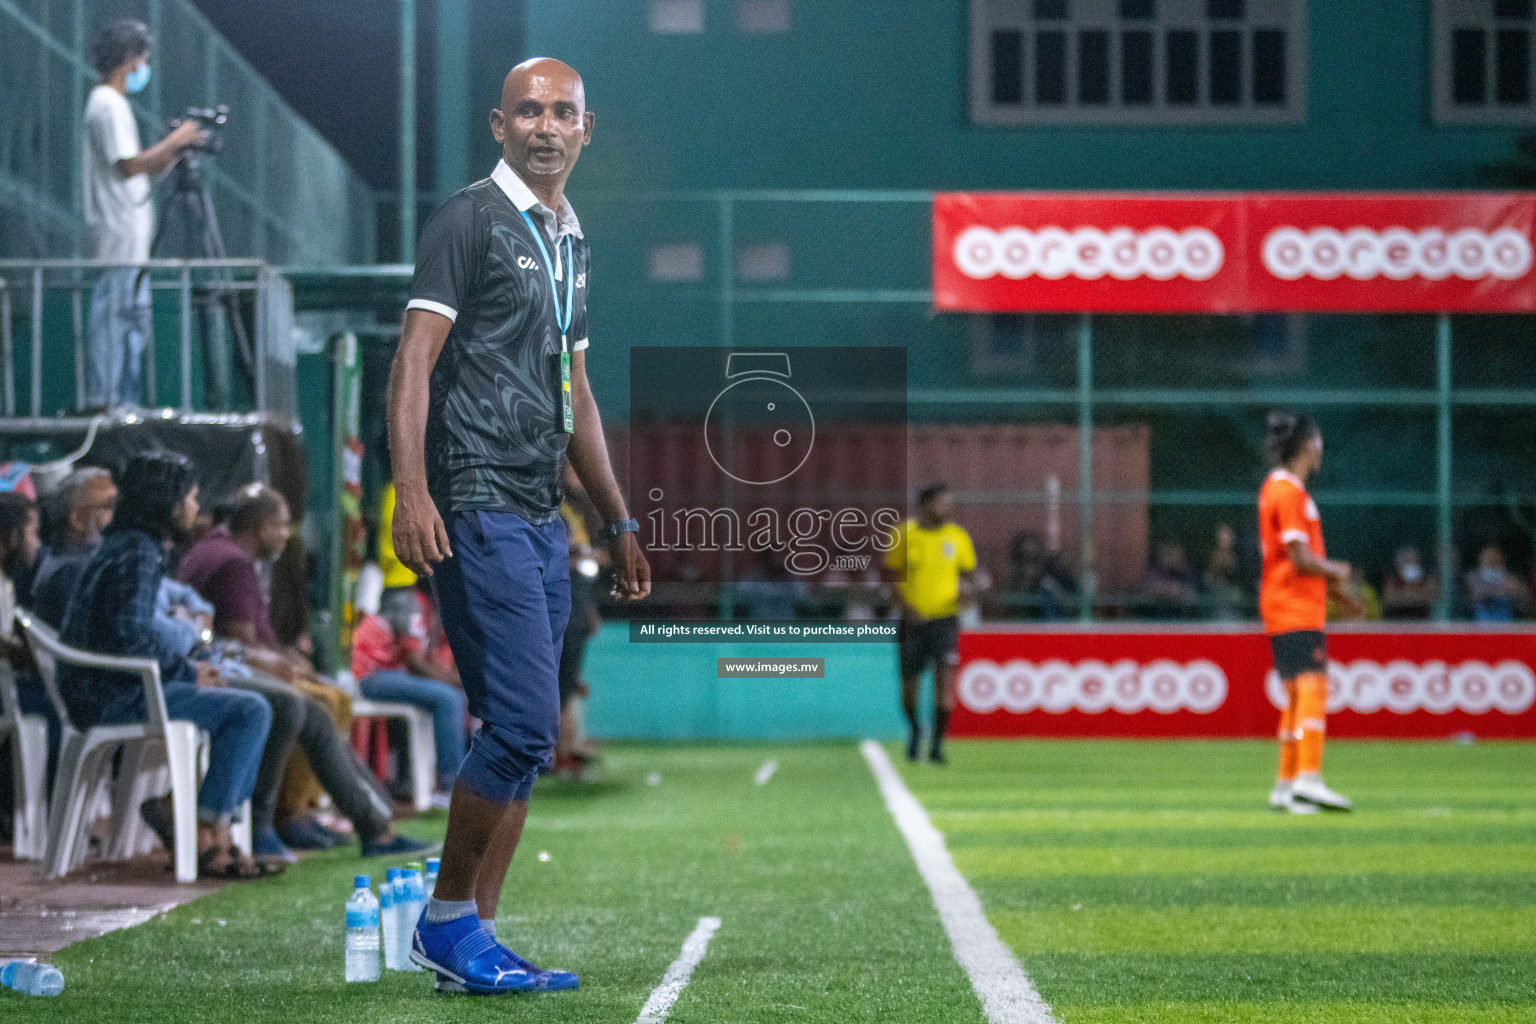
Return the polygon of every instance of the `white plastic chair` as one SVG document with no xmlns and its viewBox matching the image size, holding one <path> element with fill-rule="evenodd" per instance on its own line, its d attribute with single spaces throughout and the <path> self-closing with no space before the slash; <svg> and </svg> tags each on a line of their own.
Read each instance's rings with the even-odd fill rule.
<svg viewBox="0 0 1536 1024">
<path fill-rule="evenodd" d="M 402 720 L 406 726 L 411 773 L 412 803 L 415 811 L 424 812 L 431 808 L 436 786 L 436 753 L 434 728 L 431 713 L 417 706 L 393 702 L 372 701 L 362 696 L 349 672 L 338 673 L 338 684 L 353 694 L 352 709 L 354 718 L 381 718 Z"/>
<path fill-rule="evenodd" d="M 123 774 L 114 801 L 114 825 L 137 820 L 137 803 L 126 809 L 122 798 L 137 790 L 153 758 L 168 766 L 174 823 L 174 863 L 177 882 L 194 882 L 197 877 L 196 822 L 198 728 L 192 723 L 168 718 L 158 665 L 154 660 L 103 656 L 67 647 L 31 616 L 18 610 L 17 617 L 37 653 L 40 649 L 54 662 L 138 674 L 144 688 L 147 717 L 144 722 L 99 726 L 69 735 L 61 748 L 48 827 L 48 841 L 42 867 L 45 878 L 63 877 L 84 860 L 98 793 L 111 782 L 112 754 L 124 750 Z M 121 852 L 122 842 L 116 837 L 108 846 Z"/>
<path fill-rule="evenodd" d="M 68 870 L 72 870 L 85 856 L 89 831 L 96 819 L 108 813 L 112 820 L 105 856 L 106 860 L 125 860 L 150 851 L 159 841 L 144 825 L 137 809 L 146 800 L 173 791 L 163 743 L 142 749 L 127 744 L 115 787 L 110 776 L 110 758 L 104 763 L 106 770 L 89 781 L 92 791 L 85 798 L 82 819 Z M 64 648 L 55 629 L 21 609 L 16 619 L 28 636 L 37 638 L 31 647 L 42 681 L 62 723 L 61 751 L 79 734 L 72 724 L 57 687 L 54 648 Z M 250 799 L 241 803 L 231 822 L 231 838 L 239 851 L 251 855 L 253 838 Z M 207 775 L 210 736 L 200 729 L 196 731 L 197 780 Z M 45 856 L 40 847 L 38 858 Z M 53 800 L 59 801 L 57 789 Z"/>
<path fill-rule="evenodd" d="M 406 723 L 408 752 L 411 766 L 413 808 L 418 812 L 429 811 L 436 786 L 436 752 L 432 716 L 424 709 L 404 703 L 371 701 L 362 695 L 356 681 L 349 671 L 337 673 L 337 684 L 353 696 L 352 709 L 354 717 L 370 717 L 402 720 Z M 356 589 L 354 606 L 360 614 L 378 614 L 383 590 L 383 573 L 376 563 L 369 562 L 362 567 Z"/>
<path fill-rule="evenodd" d="M 10 737 L 12 746 L 14 798 L 14 857 L 19 860 L 40 860 L 46 848 L 47 816 L 46 778 L 47 764 L 47 721 L 43 716 L 22 714 L 13 671 L 10 665 L 0 661 L 0 740 Z"/>
</svg>

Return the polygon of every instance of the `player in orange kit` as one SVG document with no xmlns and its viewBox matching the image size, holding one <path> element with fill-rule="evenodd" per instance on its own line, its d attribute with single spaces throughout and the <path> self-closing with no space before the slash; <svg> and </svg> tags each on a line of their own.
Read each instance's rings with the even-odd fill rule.
<svg viewBox="0 0 1536 1024">
<path fill-rule="evenodd" d="M 1259 494 L 1259 520 L 1263 562 L 1259 609 L 1271 646 L 1274 667 L 1283 682 L 1289 699 L 1279 726 L 1279 773 L 1270 797 L 1271 809 L 1300 814 L 1314 813 L 1320 808 L 1351 811 L 1351 802 L 1328 787 L 1321 778 L 1321 761 L 1326 725 L 1328 663 L 1324 631 L 1329 591 L 1348 608 L 1356 603 L 1349 586 L 1351 566 L 1326 558 L 1318 509 L 1306 491 L 1305 480 L 1321 465 L 1323 442 L 1317 426 L 1309 417 L 1274 411 L 1268 419 L 1264 450 L 1272 469 Z"/>
</svg>

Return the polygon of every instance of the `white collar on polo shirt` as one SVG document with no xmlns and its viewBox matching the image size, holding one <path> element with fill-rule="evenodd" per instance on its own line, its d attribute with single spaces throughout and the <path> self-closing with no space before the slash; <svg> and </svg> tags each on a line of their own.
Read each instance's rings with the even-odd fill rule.
<svg viewBox="0 0 1536 1024">
<path fill-rule="evenodd" d="M 546 234 L 556 241 L 565 234 L 571 234 L 578 238 L 583 238 L 580 224 L 568 200 L 562 195 L 558 213 L 543 205 L 516 172 L 503 160 L 499 160 L 490 176 L 519 211 L 526 212 L 532 210 L 542 221 Z"/>
</svg>

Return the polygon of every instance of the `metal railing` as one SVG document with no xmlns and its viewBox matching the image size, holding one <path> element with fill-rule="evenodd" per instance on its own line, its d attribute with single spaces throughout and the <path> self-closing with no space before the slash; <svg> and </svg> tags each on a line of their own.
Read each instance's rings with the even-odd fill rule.
<svg viewBox="0 0 1536 1024">
<path fill-rule="evenodd" d="M 154 260 L 134 265 L 147 281 L 151 308 L 141 361 L 142 406 L 172 406 L 184 412 L 275 411 L 293 414 L 294 358 L 291 349 L 292 300 L 282 276 L 262 261 L 248 259 Z M 107 261 L 58 259 L 50 260 L 0 260 L 0 407 L 7 418 L 18 415 L 18 368 L 26 373 L 26 414 L 35 417 L 67 411 L 86 411 L 90 403 L 86 378 L 90 370 L 90 309 L 92 293 L 103 271 L 122 269 L 123 265 Z M 172 319 L 174 343 L 161 344 L 155 325 Z M 68 336 L 68 372 L 60 373 L 57 339 Z M 174 374 L 162 374 L 161 357 L 174 354 Z M 25 353 L 17 353 L 18 332 L 26 338 Z M 202 382 L 201 402 L 195 394 L 198 377 Z"/>
</svg>

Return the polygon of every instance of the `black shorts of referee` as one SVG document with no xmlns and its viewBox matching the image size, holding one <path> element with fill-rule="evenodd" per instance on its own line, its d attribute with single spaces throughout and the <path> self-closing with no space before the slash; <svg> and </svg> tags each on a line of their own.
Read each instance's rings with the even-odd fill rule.
<svg viewBox="0 0 1536 1024">
<path fill-rule="evenodd" d="M 919 675 L 931 666 L 936 670 L 942 665 L 952 667 L 958 664 L 958 641 L 959 627 L 957 615 L 920 621 L 902 620 L 898 647 L 900 671 L 904 678 Z"/>
</svg>

